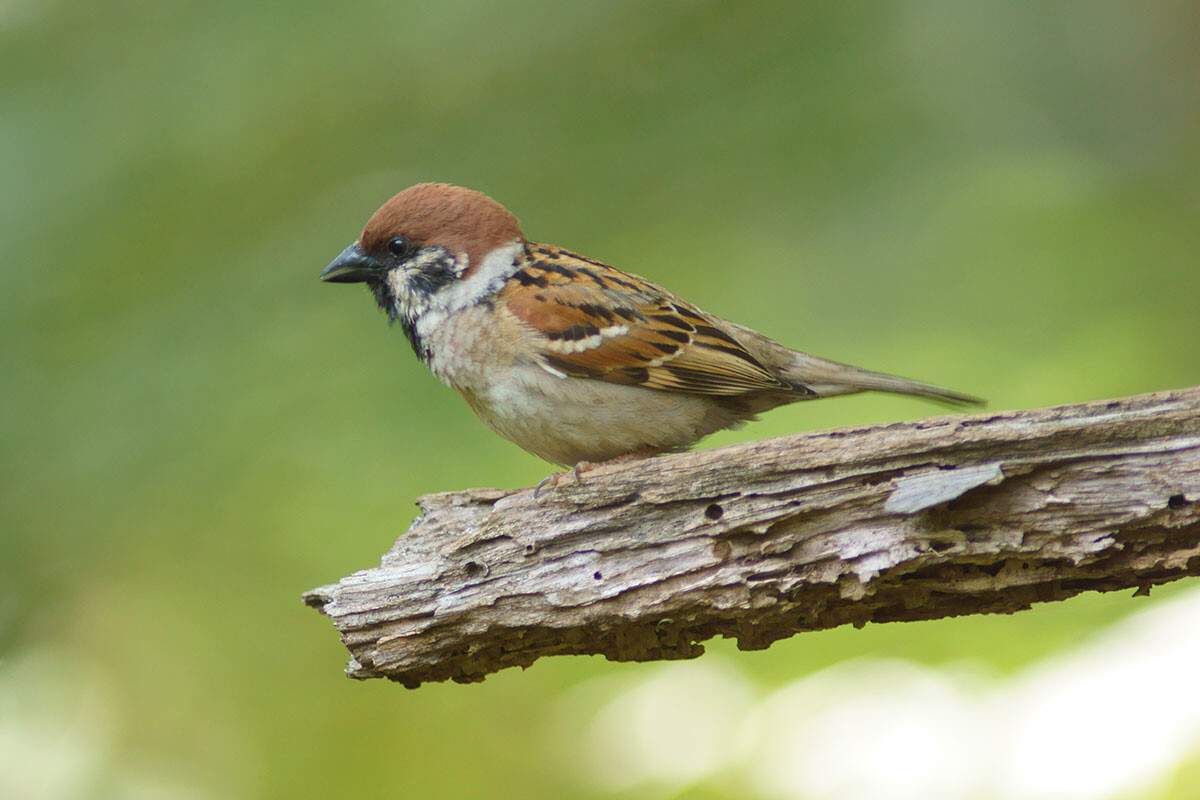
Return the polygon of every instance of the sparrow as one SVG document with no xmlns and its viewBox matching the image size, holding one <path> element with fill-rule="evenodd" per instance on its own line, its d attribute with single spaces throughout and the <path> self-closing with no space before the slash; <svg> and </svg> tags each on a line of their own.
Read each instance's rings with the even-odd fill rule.
<svg viewBox="0 0 1200 800">
<path fill-rule="evenodd" d="M 459 392 L 476 415 L 496 433 L 546 461 L 566 468 L 649 456 L 684 449 L 717 430 L 738 427 L 769 409 L 794 402 L 874 390 L 919 396 L 956 405 L 982 403 L 977 398 L 908 379 L 870 371 L 787 348 L 760 333 L 707 312 L 652 282 L 564 248 L 527 240 L 515 215 L 482 192 L 442 183 L 420 183 L 399 192 L 373 214 L 358 237 L 319 274 L 328 283 L 365 283 L 391 322 L 398 323 L 415 352 L 439 380 Z"/>
</svg>

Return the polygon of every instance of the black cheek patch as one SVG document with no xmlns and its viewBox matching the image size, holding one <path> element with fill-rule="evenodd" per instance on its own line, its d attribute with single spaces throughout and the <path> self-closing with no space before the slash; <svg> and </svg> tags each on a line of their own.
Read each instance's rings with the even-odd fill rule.
<svg viewBox="0 0 1200 800">
<path fill-rule="evenodd" d="M 448 265 L 441 262 L 435 262 L 414 273 L 409 280 L 413 291 L 429 296 L 434 294 L 457 280 L 457 276 Z"/>
</svg>

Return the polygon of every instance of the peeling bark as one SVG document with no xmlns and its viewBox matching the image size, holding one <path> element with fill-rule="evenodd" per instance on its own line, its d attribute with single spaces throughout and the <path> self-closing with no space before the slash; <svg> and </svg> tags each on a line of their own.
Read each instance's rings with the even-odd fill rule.
<svg viewBox="0 0 1200 800">
<path fill-rule="evenodd" d="M 1084 592 L 1148 587 L 1200 572 L 1200 388 L 1070 406 L 928 419 L 911 422 L 817 432 L 597 468 L 577 483 L 570 474 L 536 500 L 531 490 L 474 489 L 419 498 L 420 515 L 376 567 L 306 593 L 305 600 L 332 619 L 352 657 L 347 673 L 354 678 L 387 677 L 412 688 L 425 681 L 479 681 L 493 671 L 557 654 L 601 654 L 618 661 L 691 658 L 704 652 L 700 642 L 717 635 L 736 638 L 741 649 L 758 649 L 796 633 L 843 625 L 1010 612 Z"/>
</svg>

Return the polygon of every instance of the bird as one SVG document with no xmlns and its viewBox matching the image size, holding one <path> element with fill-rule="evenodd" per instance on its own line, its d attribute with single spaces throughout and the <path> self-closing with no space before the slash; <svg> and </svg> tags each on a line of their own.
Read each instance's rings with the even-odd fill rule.
<svg viewBox="0 0 1200 800">
<path fill-rule="evenodd" d="M 483 192 L 444 183 L 420 183 L 400 191 L 372 214 L 359 236 L 319 274 L 329 283 L 365 283 L 389 321 L 398 324 L 416 354 L 441 382 L 458 391 L 475 414 L 494 432 L 547 462 L 576 471 L 607 462 L 617 463 L 685 449 L 713 432 L 739 427 L 767 410 L 795 402 L 868 391 L 913 395 L 953 405 L 981 404 L 981 399 L 910 379 L 867 370 L 791 349 L 754 330 L 705 311 L 649 280 L 563 248 L 527 239 L 516 216 Z"/>
</svg>

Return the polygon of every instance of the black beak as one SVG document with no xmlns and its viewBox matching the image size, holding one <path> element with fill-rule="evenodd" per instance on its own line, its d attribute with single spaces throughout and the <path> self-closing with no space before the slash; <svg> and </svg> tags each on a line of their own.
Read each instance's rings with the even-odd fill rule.
<svg viewBox="0 0 1200 800">
<path fill-rule="evenodd" d="M 320 275 L 321 280 L 328 282 L 353 283 L 366 281 L 371 278 L 379 276 L 386 270 L 386 266 L 374 257 L 364 252 L 357 242 L 348 247 L 325 268 Z"/>
</svg>

